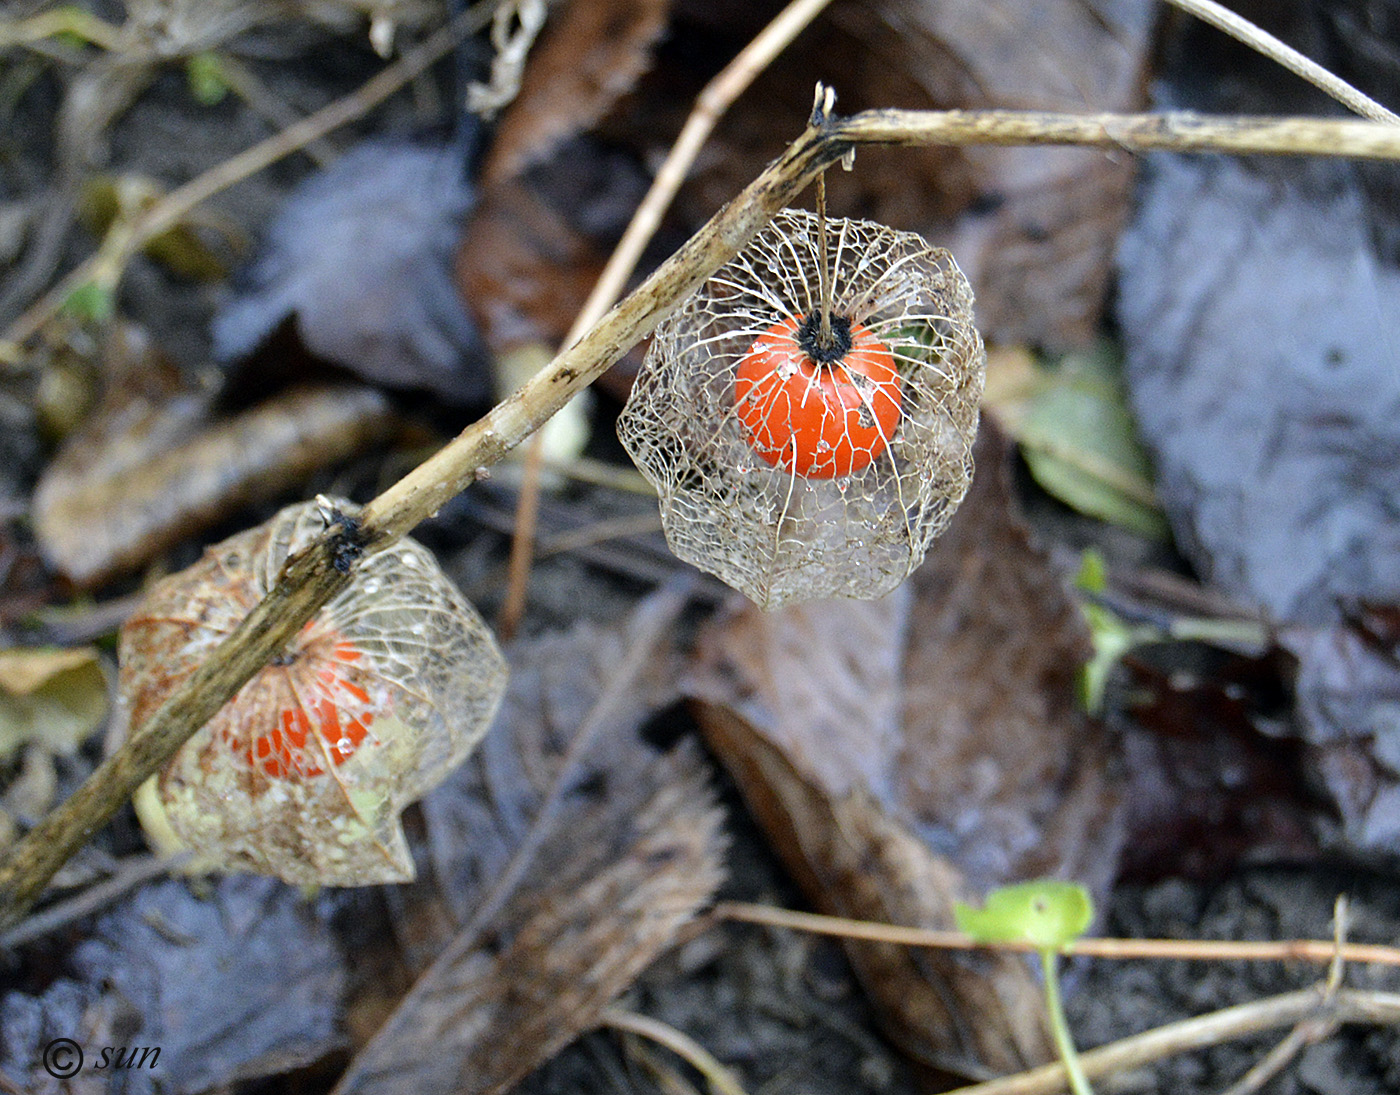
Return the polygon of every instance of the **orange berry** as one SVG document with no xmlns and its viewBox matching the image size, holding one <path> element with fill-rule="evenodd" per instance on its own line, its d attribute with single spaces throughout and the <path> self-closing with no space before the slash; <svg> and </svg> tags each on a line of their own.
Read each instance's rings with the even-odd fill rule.
<svg viewBox="0 0 1400 1095">
<path fill-rule="evenodd" d="M 770 465 L 804 477 L 823 479 L 843 477 L 868 466 L 885 451 L 899 424 L 902 408 L 902 383 L 889 348 L 862 325 L 838 316 L 831 317 L 834 345 L 822 349 L 817 342 L 817 315 L 804 318 L 790 317 L 775 324 L 758 337 L 737 366 L 734 394 L 736 413 L 756 454 Z"/>
</svg>

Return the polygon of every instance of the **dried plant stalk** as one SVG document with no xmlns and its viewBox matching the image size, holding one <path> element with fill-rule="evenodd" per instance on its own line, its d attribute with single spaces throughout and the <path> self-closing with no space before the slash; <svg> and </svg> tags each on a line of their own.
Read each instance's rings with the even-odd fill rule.
<svg viewBox="0 0 1400 1095">
<path fill-rule="evenodd" d="M 861 220 L 829 220 L 831 321 L 848 346 L 828 363 L 808 359 L 795 343 L 805 337 L 819 341 L 823 257 L 817 216 L 787 209 L 658 328 L 618 427 L 623 443 L 660 496 L 663 525 L 673 552 L 736 587 L 764 608 L 831 595 L 872 598 L 891 591 L 915 568 L 960 503 L 970 482 L 985 355 L 973 323 L 971 288 L 947 251 L 931 247 L 919 236 Z M 845 386 L 850 413 L 835 406 L 829 386 L 836 380 Z M 772 349 L 772 375 L 754 374 L 755 356 Z M 866 375 L 855 362 L 862 353 L 882 373 Z M 784 338 L 793 352 L 784 361 L 777 338 Z"/>
</svg>

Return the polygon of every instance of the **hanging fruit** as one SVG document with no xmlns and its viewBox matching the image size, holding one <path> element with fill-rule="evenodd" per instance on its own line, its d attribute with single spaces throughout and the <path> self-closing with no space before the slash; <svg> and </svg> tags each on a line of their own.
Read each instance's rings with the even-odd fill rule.
<svg viewBox="0 0 1400 1095">
<path fill-rule="evenodd" d="M 216 868 L 267 873 L 300 884 L 360 885 L 412 879 L 413 867 L 398 819 L 403 809 L 438 783 L 469 754 L 486 730 L 504 691 L 507 667 L 486 625 L 439 569 L 432 554 L 412 540 L 361 559 L 350 587 L 327 604 L 285 649 L 188 741 L 155 779 L 155 794 L 142 796 L 147 811 L 154 801 L 163 817 L 154 820 Z M 197 564 L 156 584 L 120 631 L 120 707 L 127 726 L 137 728 L 193 672 L 273 585 L 284 561 L 326 527 L 325 500 L 286 508 L 267 523 L 211 547 Z M 328 504 L 353 515 L 353 504 L 331 500 Z"/>
<path fill-rule="evenodd" d="M 922 560 L 931 541 L 946 525 L 969 486 L 985 357 L 973 320 L 971 288 L 947 251 L 931 247 L 919 236 L 863 220 L 825 220 L 803 211 L 786 210 L 659 326 L 617 428 L 638 468 L 658 489 L 667 539 L 676 554 L 725 580 L 764 608 L 827 596 L 878 597 L 894 589 Z"/>
<path fill-rule="evenodd" d="M 735 406 L 752 448 L 764 462 L 808 478 L 843 477 L 868 465 L 885 451 L 899 423 L 902 398 L 900 380 L 889 349 L 861 325 L 853 326 L 842 317 L 833 317 L 833 347 L 824 353 L 818 345 L 818 317 L 815 312 L 804 319 L 789 316 L 760 335 L 736 369 Z"/>
</svg>

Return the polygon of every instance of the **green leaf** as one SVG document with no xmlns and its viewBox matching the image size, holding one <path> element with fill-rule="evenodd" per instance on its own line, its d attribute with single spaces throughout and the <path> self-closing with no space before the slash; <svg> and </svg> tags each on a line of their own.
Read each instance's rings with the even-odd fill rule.
<svg viewBox="0 0 1400 1095">
<path fill-rule="evenodd" d="M 1160 640 L 1162 637 L 1155 629 L 1129 625 L 1109 609 L 1093 603 L 1083 603 L 1080 607 L 1090 628 L 1094 652 L 1089 661 L 1081 667 L 1079 682 L 1079 699 L 1084 709 L 1091 714 L 1098 714 L 1101 709 L 1107 681 L 1112 669 L 1130 649 L 1142 643 Z"/>
<path fill-rule="evenodd" d="M 190 56 L 186 62 L 185 68 L 187 81 L 191 93 L 197 101 L 206 106 L 215 106 L 226 97 L 230 89 L 226 78 L 221 60 L 215 52 L 205 51 Z"/>
<path fill-rule="evenodd" d="M 1081 936 L 1087 929 L 1093 918 L 1092 902 L 1086 888 L 1076 883 L 1044 879 L 999 888 L 988 895 L 984 907 L 980 909 L 960 903 L 955 903 L 954 914 L 958 929 L 980 942 L 1028 942 L 1043 951 L 1061 948 Z"/>
<path fill-rule="evenodd" d="M 1167 539 L 1170 530 L 1154 495 L 1150 462 L 1139 442 L 1112 352 L 1103 347 L 1093 352 L 1066 356 L 1055 369 L 1046 371 L 1046 384 L 1035 394 L 1018 436 L 1028 467 L 1043 489 L 1077 510 L 1154 538 Z"/>
<path fill-rule="evenodd" d="M 1107 565 L 1101 552 L 1094 548 L 1086 548 L 1081 555 L 1081 564 L 1075 579 L 1075 586 L 1081 591 L 1092 594 L 1103 594 L 1107 588 Z"/>
<path fill-rule="evenodd" d="M 104 324 L 111 320 L 115 312 L 115 301 L 114 294 L 109 288 L 89 280 L 72 291 L 64 302 L 62 311 L 83 323 Z"/>
</svg>

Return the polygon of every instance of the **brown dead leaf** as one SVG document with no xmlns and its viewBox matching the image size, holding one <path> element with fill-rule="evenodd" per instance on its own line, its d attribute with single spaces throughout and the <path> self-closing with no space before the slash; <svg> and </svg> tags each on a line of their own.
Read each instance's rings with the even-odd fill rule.
<svg viewBox="0 0 1400 1095">
<path fill-rule="evenodd" d="M 674 693 L 674 659 L 664 635 L 674 622 L 680 599 L 668 593 L 643 604 L 624 633 L 585 626 L 514 648 L 510 686 L 500 718 L 474 758 L 423 804 L 438 887 L 460 928 L 439 956 L 342 1078 L 336 1092 L 501 1092 L 597 1022 L 601 1013 L 675 937 L 675 933 L 709 899 L 721 879 L 719 822 L 696 751 L 684 747 L 660 756 L 638 739 L 637 730 L 659 697 Z M 574 735 L 591 722 L 597 729 L 581 765 L 565 768 Z M 531 830 L 543 804 L 554 798 L 557 809 L 538 841 Z M 432 911 L 419 908 L 412 911 L 421 920 Z"/>
<path fill-rule="evenodd" d="M 651 66 L 651 49 L 665 28 L 671 0 L 572 0 L 554 15 L 531 54 L 521 90 L 500 124 L 482 177 L 489 188 L 522 174 L 528 167 L 545 160 L 568 138 L 591 129 L 621 96 L 631 91 L 639 76 Z"/>
<path fill-rule="evenodd" d="M 456 258 L 456 271 L 464 297 L 473 303 L 475 315 L 488 344 L 497 356 L 523 344 L 542 342 L 552 346 L 561 341 L 602 270 L 607 258 L 605 250 L 570 224 L 565 214 L 522 183 L 509 183 L 486 193 L 466 230 Z"/>
<path fill-rule="evenodd" d="M 857 919 L 926 927 L 952 928 L 954 902 L 975 897 L 957 865 L 932 851 L 867 788 L 857 784 L 838 794 L 803 776 L 765 733 L 721 704 L 701 703 L 696 708 L 708 742 L 730 772 L 797 881 L 824 913 Z M 886 944 L 846 943 L 847 954 L 892 1040 L 917 1060 L 951 1074 L 978 1077 L 1017 1071 L 1050 1059 L 1053 1050 L 1040 1022 L 1043 1011 L 1034 974 L 1020 957 L 927 952 Z"/>
<path fill-rule="evenodd" d="M 894 769 L 897 774 L 896 799 L 909 812 L 926 841 L 952 857 L 976 890 L 983 891 L 1016 880 L 1056 874 L 1079 881 L 1101 896 L 1114 878 L 1120 837 L 1116 823 L 1117 803 L 1105 773 L 1112 750 L 1103 728 L 1084 714 L 1077 703 L 1076 676 L 1091 652 L 1086 624 L 1066 589 L 1064 577 L 1034 543 L 1013 505 L 1009 444 L 993 425 L 984 424 L 976 451 L 979 470 L 962 512 L 911 580 L 915 601 L 904 659 L 903 738 Z"/>
<path fill-rule="evenodd" d="M 1088 650 L 1084 626 L 1054 571 L 1011 509 L 1007 443 L 986 425 L 978 445 L 979 472 L 962 512 L 904 591 L 877 603 L 821 602 L 768 614 L 749 608 L 707 634 L 697 686 L 701 723 L 709 740 L 810 899 L 825 912 L 932 928 L 951 928 L 953 901 L 979 897 L 995 886 L 1048 874 L 1074 878 L 1102 894 L 1113 875 L 1120 841 L 1116 801 L 1106 779 L 1109 748 L 1102 731 L 1074 707 L 1074 672 Z M 892 1036 L 915 1058 L 969 1077 L 1010 1071 L 1049 1059 L 1037 978 L 1021 958 L 909 952 L 854 942 L 846 949 Z"/>
<path fill-rule="evenodd" d="M 387 398 L 374 390 L 349 387 L 296 388 L 227 420 L 212 419 L 209 395 L 183 386 L 173 368 L 155 355 L 137 332 L 127 331 L 118 337 L 128 343 L 105 398 L 88 424 L 72 435 L 40 479 L 32 501 L 35 528 L 48 562 L 79 586 L 94 587 L 113 575 L 140 567 L 171 546 L 228 516 L 236 507 L 274 498 L 312 471 L 340 460 L 388 434 L 393 420 Z"/>
<path fill-rule="evenodd" d="M 486 341 L 497 355 L 523 343 L 559 344 L 603 268 L 610 250 L 646 189 L 646 172 L 635 156 L 586 135 L 652 64 L 652 48 L 665 28 L 671 0 L 573 0 L 554 16 L 529 60 L 521 92 L 504 115 L 485 168 L 479 204 L 457 252 L 457 275 L 464 297 L 472 303 Z"/>
</svg>

